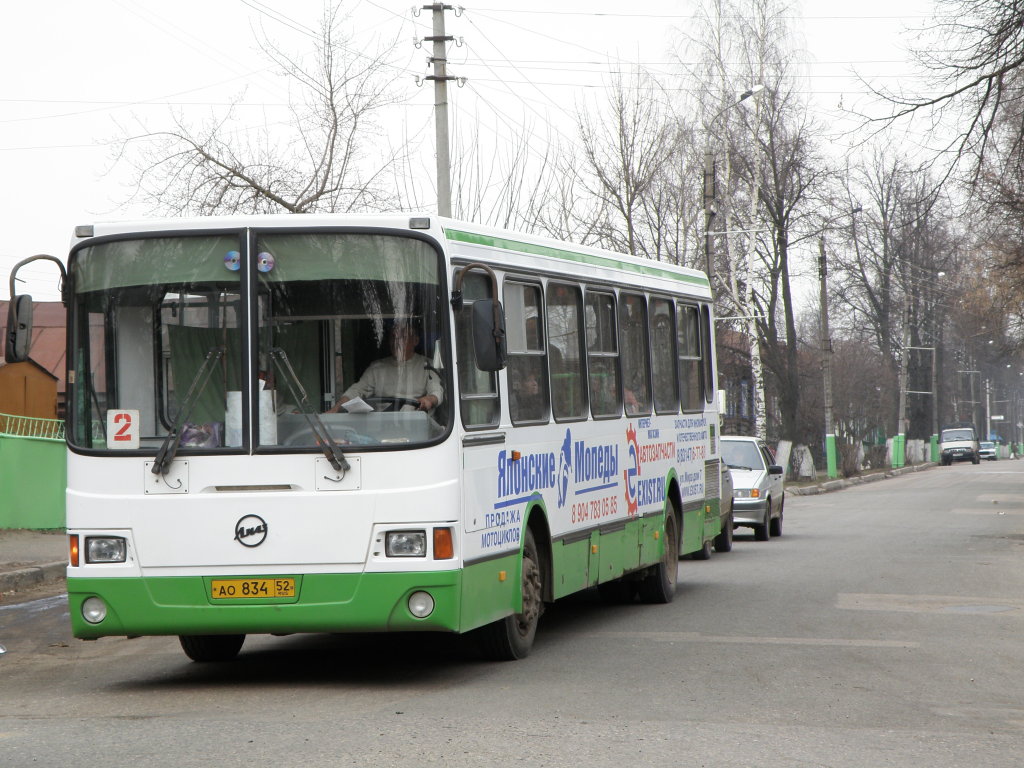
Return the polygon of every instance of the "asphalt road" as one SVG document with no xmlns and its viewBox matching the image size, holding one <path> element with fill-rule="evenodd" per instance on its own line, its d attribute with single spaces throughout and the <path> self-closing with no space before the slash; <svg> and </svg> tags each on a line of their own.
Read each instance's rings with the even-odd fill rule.
<svg viewBox="0 0 1024 768">
<path fill-rule="evenodd" d="M 0 609 L 0 694 L 0 765 L 10 768 L 88 763 L 109 766 L 504 766 L 626 765 L 773 766 L 1020 766 L 1024 749 L 1024 558 L 1024 460 L 934 469 L 822 496 L 787 498 L 783 537 L 759 544 L 741 528 L 733 552 L 680 563 L 681 589 L 670 606 L 606 606 L 592 592 L 556 605 L 543 617 L 534 654 L 522 662 L 494 664 L 472 660 L 451 638 L 312 636 L 250 638 L 236 663 L 216 667 L 189 663 L 173 638 L 105 639 L 89 644 L 69 638 L 64 598 L 55 595 Z"/>
</svg>

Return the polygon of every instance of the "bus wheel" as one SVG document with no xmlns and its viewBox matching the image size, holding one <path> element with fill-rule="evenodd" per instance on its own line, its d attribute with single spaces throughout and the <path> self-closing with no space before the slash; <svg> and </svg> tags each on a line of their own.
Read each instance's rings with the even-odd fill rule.
<svg viewBox="0 0 1024 768">
<path fill-rule="evenodd" d="M 195 662 L 224 662 L 233 660 L 239 652 L 245 640 L 245 634 L 236 635 L 201 635 L 193 636 L 185 635 L 179 636 L 180 643 L 187 656 Z"/>
<path fill-rule="evenodd" d="M 679 537 L 674 503 L 670 501 L 666 508 L 664 532 L 664 550 L 660 562 L 650 568 L 648 575 L 639 583 L 639 594 L 642 601 L 648 603 L 668 603 L 672 601 L 676 588 L 679 554 Z"/>
<path fill-rule="evenodd" d="M 525 535 L 522 564 L 522 611 L 481 628 L 478 636 L 480 650 L 486 658 L 498 661 L 524 659 L 531 651 L 543 605 L 543 576 L 541 564 L 533 534 L 528 528 Z"/>
</svg>

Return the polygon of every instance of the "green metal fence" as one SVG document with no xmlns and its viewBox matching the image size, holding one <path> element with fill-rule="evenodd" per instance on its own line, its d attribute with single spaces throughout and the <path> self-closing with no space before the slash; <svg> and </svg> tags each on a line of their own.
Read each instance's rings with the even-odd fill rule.
<svg viewBox="0 0 1024 768">
<path fill-rule="evenodd" d="M 0 413 L 0 434 L 15 437 L 30 437 L 59 440 L 63 441 L 65 437 L 63 420 L 37 418 L 4 414 Z"/>
<path fill-rule="evenodd" d="M 55 419 L 42 419 L 4 414 L 0 414 L 0 528 L 17 529 L 56 529 L 65 527 L 66 453 L 63 422 Z"/>
</svg>

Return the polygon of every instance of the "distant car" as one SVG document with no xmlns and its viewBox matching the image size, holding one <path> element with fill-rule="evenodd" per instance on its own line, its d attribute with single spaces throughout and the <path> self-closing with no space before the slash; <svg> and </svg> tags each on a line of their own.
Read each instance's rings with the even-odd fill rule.
<svg viewBox="0 0 1024 768">
<path fill-rule="evenodd" d="M 784 501 L 784 469 L 776 463 L 774 454 L 764 441 L 756 437 L 738 436 L 723 436 L 720 441 L 723 458 L 729 468 L 734 485 L 732 513 L 735 526 L 745 526 L 753 528 L 756 541 L 767 541 L 770 536 L 780 536 L 782 532 Z"/>
<path fill-rule="evenodd" d="M 978 453 L 979 459 L 987 459 L 993 461 L 997 460 L 996 446 L 994 442 L 986 441 L 979 442 L 979 451 Z"/>
<path fill-rule="evenodd" d="M 943 429 L 940 434 L 940 463 L 944 466 L 949 466 L 952 462 L 969 460 L 976 465 L 980 463 L 979 444 L 974 428 L 970 425 L 962 425 Z"/>
</svg>

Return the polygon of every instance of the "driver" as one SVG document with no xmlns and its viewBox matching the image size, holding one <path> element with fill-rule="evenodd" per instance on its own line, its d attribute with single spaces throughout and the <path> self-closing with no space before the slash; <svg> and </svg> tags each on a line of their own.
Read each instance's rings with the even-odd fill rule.
<svg viewBox="0 0 1024 768">
<path fill-rule="evenodd" d="M 402 398 L 416 401 L 418 410 L 431 411 L 442 401 L 443 392 L 439 376 L 431 367 L 427 359 L 414 351 L 420 339 L 419 333 L 408 323 L 400 322 L 393 326 L 389 335 L 391 356 L 377 360 L 370 364 L 358 381 L 348 388 L 327 412 L 332 413 L 338 412 L 344 403 L 356 397 Z"/>
</svg>

